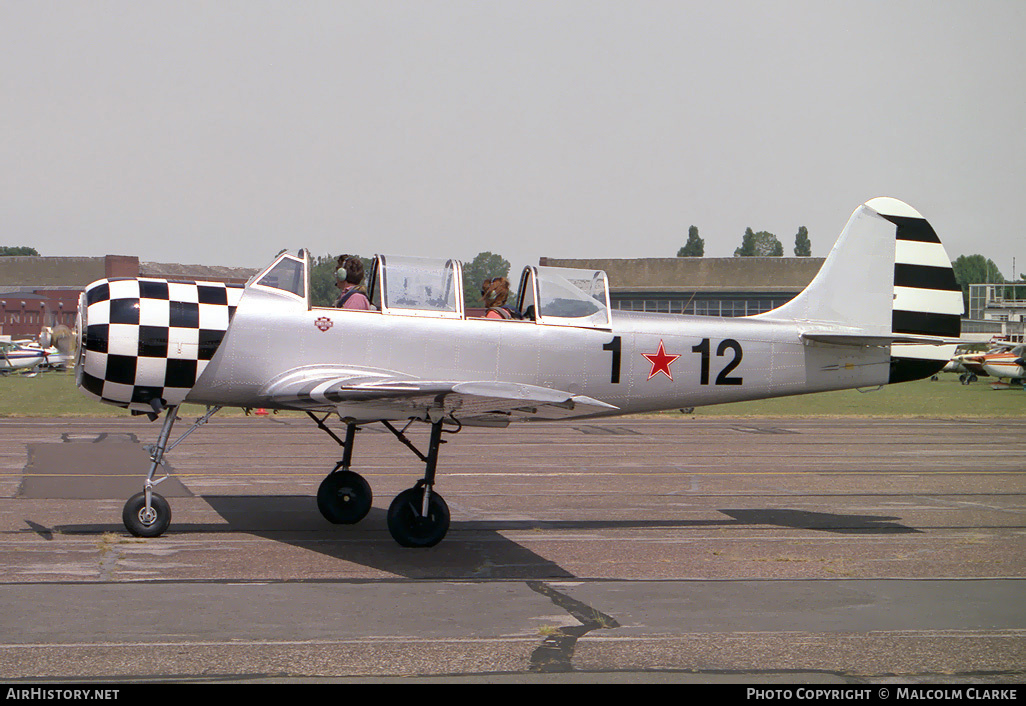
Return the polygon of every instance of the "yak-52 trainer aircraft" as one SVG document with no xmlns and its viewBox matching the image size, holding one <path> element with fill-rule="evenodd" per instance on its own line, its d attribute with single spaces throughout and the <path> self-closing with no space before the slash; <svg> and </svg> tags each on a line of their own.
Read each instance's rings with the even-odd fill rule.
<svg viewBox="0 0 1026 706">
<path fill-rule="evenodd" d="M 468 425 L 505 426 L 512 422 L 609 416 L 850 388 L 867 388 L 930 376 L 946 364 L 946 355 L 930 356 L 931 347 L 959 336 L 962 297 L 948 257 L 930 224 L 909 205 L 891 198 L 875 198 L 856 209 L 817 276 L 797 298 L 772 311 L 743 319 L 613 311 L 605 272 L 538 266 L 525 267 L 518 291 L 523 320 L 484 319 L 465 315 L 461 262 L 376 255 L 367 286 L 374 312 L 311 306 L 308 255 L 283 253 L 244 286 L 138 278 L 112 278 L 91 283 L 81 297 L 76 378 L 81 389 L 107 403 L 164 419 L 142 492 L 129 499 L 122 513 L 126 528 L 137 536 L 159 536 L 170 526 L 170 505 L 153 490 L 165 478 L 153 479 L 166 453 L 223 406 L 301 410 L 343 447 L 343 457 L 318 488 L 317 505 L 326 519 L 339 525 L 359 522 L 372 506 L 372 493 L 367 481 L 351 469 L 355 432 L 360 425 L 381 423 L 425 462 L 424 476 L 392 501 L 386 517 L 391 534 L 401 546 L 434 546 L 445 536 L 451 517 L 435 486 L 440 436 Z M 170 446 L 170 433 L 182 402 L 205 404 L 208 412 Z M 427 422 L 431 432 L 425 454 L 394 423 Z M 334 415 L 346 426 L 344 441 L 326 423 Z"/>
</svg>

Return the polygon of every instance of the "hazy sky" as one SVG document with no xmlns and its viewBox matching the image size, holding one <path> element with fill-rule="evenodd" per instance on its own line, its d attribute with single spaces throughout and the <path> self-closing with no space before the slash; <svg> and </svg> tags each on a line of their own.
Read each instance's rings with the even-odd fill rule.
<svg viewBox="0 0 1026 706">
<path fill-rule="evenodd" d="M 887 194 L 908 201 L 931 221 L 952 257 L 979 252 L 994 260 L 1006 277 L 1026 269 L 1026 2 L 1009 1 L 709 2 L 500 1 L 152 2 L 0 0 L 0 244 L 30 245 L 49 255 L 135 254 L 143 260 L 260 267 L 282 248 L 453 257 L 468 261 L 481 251 L 498 252 L 519 268 L 541 257 L 665 257 L 675 255 L 693 223 L 706 241 L 706 256 L 731 256 L 747 226 L 776 233 L 790 256 L 798 226 L 808 226 L 814 255 L 825 256 L 853 209 L 868 198 Z"/>
</svg>

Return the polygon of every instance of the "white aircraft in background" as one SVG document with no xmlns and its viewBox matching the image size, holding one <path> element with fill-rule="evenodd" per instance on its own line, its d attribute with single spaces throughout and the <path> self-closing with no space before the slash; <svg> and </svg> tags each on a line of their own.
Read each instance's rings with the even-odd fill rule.
<svg viewBox="0 0 1026 706">
<path fill-rule="evenodd" d="M 25 375 L 37 375 L 41 367 L 47 363 L 48 355 L 46 351 L 36 347 L 31 347 L 11 341 L 0 341 L 0 374 L 6 375 L 16 372 Z"/>
<path fill-rule="evenodd" d="M 37 340 L 0 340 L 0 374 L 17 373 L 33 377 L 40 372 L 47 370 L 62 370 L 75 361 L 74 347 L 76 342 L 76 334 L 66 326 L 60 325 L 54 327 L 45 327 Z"/>
</svg>

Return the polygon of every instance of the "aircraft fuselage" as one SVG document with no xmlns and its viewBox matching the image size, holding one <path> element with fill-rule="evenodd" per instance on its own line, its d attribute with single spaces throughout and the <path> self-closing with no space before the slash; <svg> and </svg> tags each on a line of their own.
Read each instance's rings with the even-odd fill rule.
<svg viewBox="0 0 1026 706">
<path fill-rule="evenodd" d="M 588 396 L 617 407 L 616 414 L 631 413 L 884 384 L 888 379 L 890 350 L 882 346 L 844 346 L 803 342 L 794 323 L 755 318 L 726 318 L 613 311 L 611 329 L 552 326 L 529 321 L 482 319 L 438 319 L 302 306 L 265 293 L 249 291 L 240 303 L 228 333 L 185 401 L 248 407 L 280 407 L 265 395 L 269 382 L 294 369 L 298 359 L 308 367 L 372 368 L 388 375 L 422 380 L 467 381 L 490 380 L 539 386 Z M 338 407 L 341 416 L 365 417 L 371 412 L 364 406 L 347 411 L 344 404 Z"/>
</svg>

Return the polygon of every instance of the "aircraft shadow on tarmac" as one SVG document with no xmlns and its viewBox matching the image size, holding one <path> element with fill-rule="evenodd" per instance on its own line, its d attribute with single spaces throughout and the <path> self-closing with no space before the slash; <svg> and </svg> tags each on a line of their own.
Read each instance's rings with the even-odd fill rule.
<svg viewBox="0 0 1026 706">
<path fill-rule="evenodd" d="M 384 509 L 374 508 L 358 525 L 330 525 L 317 511 L 315 498 L 304 496 L 202 496 L 228 524 L 173 522 L 167 536 L 195 533 L 242 532 L 302 548 L 342 560 L 412 578 L 505 579 L 569 579 L 575 576 L 555 563 L 501 535 L 502 530 L 571 531 L 721 527 L 782 527 L 848 534 L 885 534 L 918 533 L 915 529 L 894 522 L 900 518 L 862 515 L 843 515 L 787 509 L 733 509 L 719 510 L 730 519 L 714 520 L 454 520 L 448 536 L 438 546 L 425 550 L 399 548 L 388 533 Z M 53 528 L 64 533 L 124 533 L 123 525 L 69 525 Z M 36 523 L 28 522 L 35 532 L 40 530 Z"/>
</svg>

